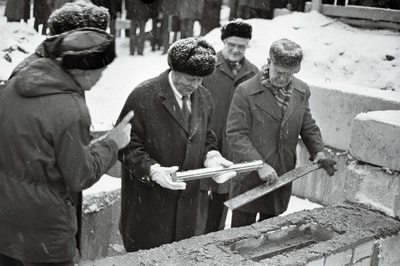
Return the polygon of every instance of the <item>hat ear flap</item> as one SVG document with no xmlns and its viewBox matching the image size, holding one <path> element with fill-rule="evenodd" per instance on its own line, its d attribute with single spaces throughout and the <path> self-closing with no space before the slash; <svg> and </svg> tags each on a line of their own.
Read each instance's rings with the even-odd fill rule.
<svg viewBox="0 0 400 266">
<path fill-rule="evenodd" d="M 61 52 L 61 50 L 60 48 L 63 41 L 63 37 L 58 35 L 56 36 L 47 38 L 43 43 L 43 45 L 45 53 L 45 57 L 49 58 L 54 59 L 60 56 Z"/>
</svg>

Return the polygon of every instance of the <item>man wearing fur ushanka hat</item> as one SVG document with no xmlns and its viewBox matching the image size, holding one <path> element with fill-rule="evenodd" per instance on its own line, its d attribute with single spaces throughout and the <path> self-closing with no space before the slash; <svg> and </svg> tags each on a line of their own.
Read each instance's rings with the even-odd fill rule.
<svg viewBox="0 0 400 266">
<path fill-rule="evenodd" d="M 171 176 L 175 172 L 215 166 L 230 166 L 232 162 L 225 160 L 216 149 L 216 136 L 210 128 L 211 117 L 213 112 L 210 93 L 201 85 L 203 78 L 213 73 L 216 61 L 214 48 L 204 40 L 193 38 L 186 38 L 178 41 L 171 45 L 168 52 L 168 63 L 171 68 L 151 79 L 145 81 L 132 90 L 122 110 L 119 119 L 123 118 L 131 109 L 136 113 L 132 121 L 131 141 L 126 148 L 120 152 L 119 159 L 122 165 L 121 214 L 121 232 L 125 249 L 129 252 L 157 247 L 161 245 L 191 237 L 195 235 L 200 181 L 196 180 L 185 182 L 173 180 Z M 215 177 L 216 182 L 224 182 L 237 173 L 230 173 Z"/>
<path fill-rule="evenodd" d="M 72 30 L 87 27 L 95 28 L 102 30 L 106 30 L 110 22 L 110 16 L 106 8 L 97 6 L 81 0 L 71 3 L 67 3 L 60 8 L 55 10 L 51 13 L 47 22 L 51 36 L 57 35 Z M 36 60 L 44 57 L 44 53 L 43 42 L 36 48 L 35 52 L 17 65 L 10 76 L 10 78 L 14 76 L 23 68 L 27 66 Z"/>
<path fill-rule="evenodd" d="M 217 137 L 218 148 L 221 152 L 222 156 L 230 160 L 232 159 L 230 148 L 227 142 L 225 131 L 228 113 L 233 94 L 237 86 L 244 81 L 249 79 L 259 72 L 258 68 L 245 57 L 246 50 L 252 37 L 252 25 L 242 19 L 237 19 L 229 22 L 221 27 L 221 39 L 224 45 L 222 50 L 217 53 L 217 58 L 216 69 L 213 74 L 204 78 L 203 84 L 209 91 L 212 97 L 215 110 L 211 127 Z M 199 211 L 198 234 L 208 233 L 224 229 L 227 211 L 224 203 L 229 197 L 229 182 L 222 184 L 218 184 L 211 179 L 205 179 L 201 181 L 201 197 L 202 199 Z"/>
<path fill-rule="evenodd" d="M 2 150 L 0 154 L 0 265 L 54 265 L 73 266 L 77 248 L 76 235 L 78 231 L 80 217 L 75 214 L 82 207 L 76 200 L 77 194 L 95 184 L 116 162 L 118 150 L 126 146 L 130 139 L 130 120 L 133 116 L 132 111 L 112 130 L 100 140 L 93 143 L 90 134 L 91 121 L 84 94 L 100 79 L 102 71 L 115 59 L 114 37 L 104 31 L 91 28 L 83 28 L 64 33 L 48 39 L 44 42 L 45 57 L 34 61 L 6 83 L 0 94 L 0 146 Z"/>
</svg>

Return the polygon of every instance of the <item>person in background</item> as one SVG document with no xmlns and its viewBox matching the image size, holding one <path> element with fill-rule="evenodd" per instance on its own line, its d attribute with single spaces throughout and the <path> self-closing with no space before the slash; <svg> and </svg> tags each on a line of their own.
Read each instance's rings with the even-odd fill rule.
<svg viewBox="0 0 400 266">
<path fill-rule="evenodd" d="M 145 32 L 145 27 L 147 22 L 151 17 L 153 11 L 158 8 L 154 0 L 148 3 L 142 0 L 126 0 L 125 5 L 126 3 L 126 11 L 127 9 L 126 18 L 131 20 L 129 32 L 130 44 L 130 55 L 134 55 L 136 50 L 138 55 L 143 55 L 145 40 L 146 39 Z M 139 29 L 139 34 L 137 34 L 137 29 Z"/>
<path fill-rule="evenodd" d="M 34 24 L 34 28 L 38 33 L 39 31 L 39 25 L 42 25 L 41 35 L 46 35 L 47 33 L 47 21 L 51 12 L 51 9 L 48 3 L 48 0 L 36 0 L 34 1 L 33 10 L 33 15 L 35 19 Z"/>
<path fill-rule="evenodd" d="M 247 162 L 257 160 L 264 160 L 262 168 L 249 174 L 243 174 L 232 180 L 232 187 L 230 197 L 234 197 L 264 183 L 273 184 L 277 181 L 279 176 L 295 168 L 296 164 L 296 147 L 300 136 L 310 154 L 310 158 L 315 164 L 320 162 L 329 175 L 333 175 L 336 170 L 335 162 L 326 158 L 320 130 L 312 117 L 309 105 L 310 92 L 309 85 L 293 76 L 300 71 L 303 52 L 298 44 L 288 39 L 281 39 L 273 42 L 270 48 L 268 63 L 259 74 L 239 85 L 234 94 L 228 117 L 226 135 L 232 149 L 234 162 Z M 286 210 L 291 196 L 291 183 L 243 206 L 232 212 L 232 227 L 237 227 L 249 225 L 255 222 L 259 212 L 259 221 L 279 215 Z"/>
<path fill-rule="evenodd" d="M 215 28 L 216 28 L 220 27 L 220 23 L 221 11 L 223 0 L 204 0 L 203 13 L 201 25 L 201 36 L 205 36 L 208 33 Z"/>
<path fill-rule="evenodd" d="M 194 180 L 185 182 L 174 180 L 171 176 L 179 169 L 183 171 L 206 167 L 231 166 L 231 162 L 222 157 L 216 149 L 216 136 L 210 128 L 212 112 L 211 95 L 201 84 L 204 78 L 214 71 L 216 61 L 214 48 L 204 40 L 194 38 L 180 39 L 171 46 L 168 53 L 169 69 L 154 78 L 144 81 L 134 89 L 128 97 L 120 115 L 120 120 L 132 109 L 135 113 L 132 124 L 131 140 L 127 147 L 120 151 L 119 156 L 122 166 L 121 210 L 120 229 L 125 249 L 130 253 L 142 249 L 148 249 L 194 236 L 196 226 L 200 180 Z M 225 182 L 237 173 L 231 171 L 215 177 L 216 182 Z"/>
<path fill-rule="evenodd" d="M 109 25 L 110 29 L 110 34 L 115 36 L 116 34 L 116 28 L 115 30 L 116 23 L 116 19 L 121 17 L 122 7 L 122 0 L 91 0 L 91 2 L 95 5 L 104 7 L 108 9 L 110 17 L 110 21 Z"/>
<path fill-rule="evenodd" d="M 7 17 L 7 22 L 21 22 L 21 18 L 26 24 L 30 18 L 30 0 L 7 0 L 5 10 L 4 16 Z"/>
<path fill-rule="evenodd" d="M 76 254 L 76 235 L 78 228 L 75 203 L 71 194 L 87 189 L 98 181 L 117 161 L 117 151 L 128 144 L 131 127 L 129 123 L 133 116 L 133 112 L 129 112 L 116 127 L 100 140 L 91 143 L 90 132 L 91 121 L 84 94 L 99 80 L 104 69 L 115 57 L 115 43 L 113 37 L 104 31 L 91 28 L 83 28 L 64 33 L 47 39 L 44 43 L 45 55 L 20 71 L 18 75 L 7 82 L 0 95 L 0 145 L 2 150 L 0 157 L 0 266 L 29 265 L 54 265 L 73 266 Z"/>
<path fill-rule="evenodd" d="M 163 54 L 167 54 L 171 42 L 170 33 L 173 33 L 172 43 L 178 40 L 178 33 L 180 30 L 180 24 L 178 10 L 177 5 L 178 0 L 159 0 L 158 11 L 160 17 L 161 23 L 161 27 L 160 29 L 161 33 L 161 37 L 163 49 Z"/>
<path fill-rule="evenodd" d="M 237 86 L 244 81 L 249 79 L 259 72 L 258 68 L 247 59 L 245 57 L 245 53 L 252 36 L 252 26 L 248 23 L 240 19 L 227 22 L 221 29 L 221 39 L 224 44 L 223 49 L 217 53 L 216 71 L 203 79 L 203 86 L 209 90 L 214 104 L 214 113 L 211 128 L 215 133 L 217 137 L 217 146 L 223 157 L 229 160 L 233 159 L 229 145 L 226 139 L 226 121 L 233 94 Z M 227 211 L 223 203 L 229 198 L 229 182 L 220 185 L 210 179 L 201 180 L 201 203 L 198 214 L 199 218 L 197 234 L 202 234 L 224 229 Z"/>
<path fill-rule="evenodd" d="M 194 36 L 194 25 L 195 21 L 201 22 L 203 14 L 204 4 L 204 0 L 177 0 L 178 4 L 177 7 L 179 11 L 178 15 L 180 20 L 180 28 L 181 34 L 180 38 L 182 39 Z"/>
<path fill-rule="evenodd" d="M 77 1 L 73 3 L 68 3 L 52 12 L 49 17 L 47 23 L 49 30 L 49 35 L 52 36 L 57 35 L 72 30 L 85 27 L 91 27 L 103 30 L 107 29 L 110 19 L 107 8 L 97 6 L 83 1 Z M 44 57 L 44 52 L 43 42 L 36 48 L 35 52 L 18 64 L 13 71 L 9 79 L 15 76 L 23 68 L 27 66 L 36 60 Z"/>
</svg>

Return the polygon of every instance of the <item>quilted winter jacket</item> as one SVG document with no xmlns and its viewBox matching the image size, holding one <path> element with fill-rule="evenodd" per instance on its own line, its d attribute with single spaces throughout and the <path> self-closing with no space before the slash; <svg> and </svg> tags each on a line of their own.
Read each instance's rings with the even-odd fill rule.
<svg viewBox="0 0 400 266">
<path fill-rule="evenodd" d="M 77 231 L 76 210 L 70 193 L 81 191 L 93 185 L 117 160 L 117 144 L 111 140 L 106 140 L 90 145 L 90 116 L 86 105 L 83 91 L 67 72 L 62 69 L 55 60 L 41 58 L 24 68 L 14 77 L 8 81 L 0 93 L 0 253 L 24 261 L 39 263 L 60 262 L 70 260 L 75 256 L 76 248 L 75 235 Z"/>
</svg>

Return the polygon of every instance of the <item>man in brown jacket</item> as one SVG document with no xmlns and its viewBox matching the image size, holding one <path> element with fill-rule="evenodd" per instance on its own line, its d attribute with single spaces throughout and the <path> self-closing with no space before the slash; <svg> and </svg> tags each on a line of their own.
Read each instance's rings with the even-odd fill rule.
<svg viewBox="0 0 400 266">
<path fill-rule="evenodd" d="M 295 168 L 296 162 L 296 147 L 300 135 L 312 158 L 315 163 L 325 159 L 324 148 L 320 130 L 312 117 L 309 106 L 310 89 L 307 84 L 292 75 L 299 72 L 303 55 L 301 47 L 293 41 L 286 39 L 281 39 L 272 43 L 267 66 L 255 77 L 239 85 L 234 94 L 227 121 L 227 137 L 232 149 L 234 162 L 243 162 L 257 160 L 263 160 L 264 164 L 262 168 L 249 174 L 241 175 L 232 180 L 231 198 L 241 194 L 265 182 L 275 183 L 279 176 Z M 291 195 L 291 184 L 288 184 L 258 199 L 243 206 L 232 213 L 232 227 L 246 226 L 256 222 L 256 215 L 260 214 L 259 221 L 276 216 L 286 211 Z M 322 164 L 329 175 L 333 175 L 335 162 L 328 161 L 333 164 Z"/>
</svg>

